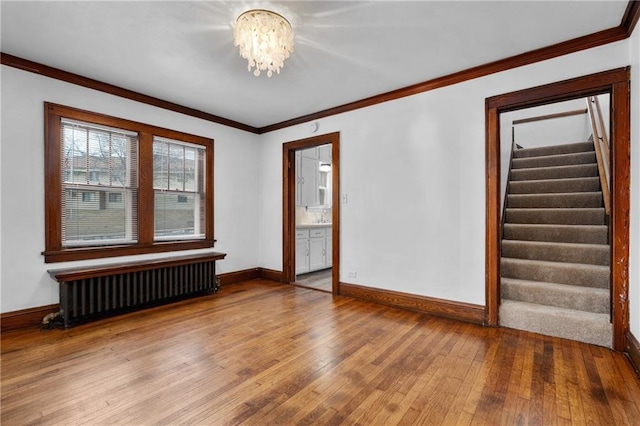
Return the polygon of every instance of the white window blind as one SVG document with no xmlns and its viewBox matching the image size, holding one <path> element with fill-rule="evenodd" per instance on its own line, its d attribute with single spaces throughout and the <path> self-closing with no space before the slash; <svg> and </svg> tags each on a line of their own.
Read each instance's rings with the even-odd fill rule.
<svg viewBox="0 0 640 426">
<path fill-rule="evenodd" d="M 61 136 L 62 204 L 61 208 L 62 240 L 62 247 L 132 244 L 138 241 L 137 206 L 138 180 L 137 176 L 138 142 L 138 135 L 134 132 L 70 120 L 65 118 L 61 122 Z"/>
<path fill-rule="evenodd" d="M 154 137 L 153 144 L 153 175 L 154 197 L 154 240 L 167 240 L 205 238 L 206 219 L 205 202 L 206 197 L 205 172 L 206 147 L 202 145 L 191 144 L 159 137 Z"/>
</svg>

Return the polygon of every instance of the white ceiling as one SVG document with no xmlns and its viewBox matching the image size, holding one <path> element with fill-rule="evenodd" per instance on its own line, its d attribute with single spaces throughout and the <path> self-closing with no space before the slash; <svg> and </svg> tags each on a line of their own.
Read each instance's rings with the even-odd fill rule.
<svg viewBox="0 0 640 426">
<path fill-rule="evenodd" d="M 441 1 L 115 1 L 43 2 L 2 0 L 1 5 L 1 48 L 3 52 L 256 127 L 263 127 L 432 79 L 441 76 L 619 25 L 628 1 Z M 253 77 L 233 45 L 232 24 L 242 11 L 256 7 L 274 10 L 286 16 L 294 26 L 295 46 L 280 75 Z"/>
</svg>

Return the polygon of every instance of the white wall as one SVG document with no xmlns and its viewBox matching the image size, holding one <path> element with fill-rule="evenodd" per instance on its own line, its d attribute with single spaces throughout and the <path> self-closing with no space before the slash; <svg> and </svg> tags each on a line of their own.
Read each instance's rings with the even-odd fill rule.
<svg viewBox="0 0 640 426">
<path fill-rule="evenodd" d="M 417 95 L 319 120 L 318 134 L 341 131 L 341 191 L 348 194 L 348 203 L 341 206 L 341 281 L 355 284 L 483 305 L 485 301 L 485 109 L 484 102 L 487 97 L 627 65 L 629 61 L 629 41 L 623 41 L 511 70 Z M 263 135 L 260 147 L 260 266 L 282 270 L 281 189 L 282 175 L 282 143 L 311 136 L 311 124 L 303 124 Z M 347 278 L 349 270 L 357 272 L 357 278 Z"/>
<path fill-rule="evenodd" d="M 485 171 L 485 140 L 484 99 L 491 96 L 627 65 L 633 56 L 633 81 L 640 81 L 638 59 L 638 29 L 630 39 L 363 109 L 319 120 L 320 130 L 313 135 L 309 123 L 259 136 L 2 66 L 1 219 L 1 312 L 58 303 L 57 287 L 45 271 L 69 264 L 44 264 L 40 252 L 44 249 L 43 136 L 43 101 L 49 101 L 215 138 L 216 251 L 228 252 L 228 258 L 219 264 L 221 273 L 259 266 L 282 270 L 282 143 L 332 131 L 341 131 L 341 181 L 343 193 L 348 193 L 348 203 L 341 206 L 341 281 L 421 295 L 484 305 Z M 638 213 L 640 209 L 639 180 L 638 85 L 632 85 L 632 165 L 631 318 L 633 334 L 640 336 L 639 246 L 640 236 Z M 31 158 L 30 167 L 23 167 L 17 158 Z M 357 271 L 357 278 L 347 278 L 347 271 Z M 94 263 L 115 261 L 109 258 Z"/>
<path fill-rule="evenodd" d="M 1 84 L 2 101 L 1 216 L 1 247 L 2 251 L 0 279 L 1 299 L 0 310 L 5 312 L 58 303 L 58 286 L 47 274 L 46 270 L 89 263 L 93 264 L 116 262 L 130 259 L 104 259 L 81 262 L 45 264 L 41 253 L 44 249 L 44 111 L 43 102 L 47 101 L 129 119 L 214 139 L 215 169 L 215 237 L 218 241 L 214 250 L 228 253 L 226 260 L 218 262 L 220 273 L 256 267 L 259 263 L 258 250 L 258 136 L 231 128 L 47 78 L 2 65 Z M 172 254 L 138 256 L 145 258 L 168 256 Z"/>
<path fill-rule="evenodd" d="M 506 192 L 511 155 L 513 135 L 512 134 L 512 129 L 514 117 L 514 112 L 506 112 L 499 115 L 500 135 L 500 191 L 501 196 L 500 205 L 501 207 L 500 214 L 502 214 L 502 207 L 504 203 Z"/>
<path fill-rule="evenodd" d="M 584 114 L 516 124 L 514 132 L 516 143 L 524 148 L 530 148 L 588 141 L 591 132 L 589 114 Z M 579 99 L 570 101 L 560 102 L 548 105 L 520 110 L 513 113 L 513 121 L 522 119 L 577 110 L 586 108 L 586 99 Z"/>
<path fill-rule="evenodd" d="M 629 50 L 631 69 L 631 186 L 630 255 L 630 269 L 629 273 L 630 283 L 630 329 L 636 338 L 640 338 L 640 25 L 636 25 L 629 44 Z"/>
</svg>

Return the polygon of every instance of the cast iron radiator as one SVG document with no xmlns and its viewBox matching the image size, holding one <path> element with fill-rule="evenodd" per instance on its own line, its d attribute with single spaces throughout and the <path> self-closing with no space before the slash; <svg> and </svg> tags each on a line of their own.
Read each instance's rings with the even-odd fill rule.
<svg viewBox="0 0 640 426">
<path fill-rule="evenodd" d="M 67 269 L 52 270 L 48 273 L 59 283 L 60 303 L 60 315 L 64 328 L 101 318 L 199 295 L 215 293 L 218 289 L 215 262 L 227 256 L 221 253 L 207 253 L 148 261 L 143 261 Z"/>
</svg>

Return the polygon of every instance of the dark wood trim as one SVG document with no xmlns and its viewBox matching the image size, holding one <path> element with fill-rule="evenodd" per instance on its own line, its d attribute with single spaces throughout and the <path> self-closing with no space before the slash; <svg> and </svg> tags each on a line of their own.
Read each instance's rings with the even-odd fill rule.
<svg viewBox="0 0 640 426">
<path fill-rule="evenodd" d="M 485 240 L 486 259 L 485 266 L 485 283 L 492 283 L 491 287 L 485 285 L 485 296 L 486 300 L 485 313 L 485 324 L 492 326 L 499 326 L 498 314 L 500 301 L 500 261 L 496 262 L 488 253 L 495 254 L 499 260 L 501 256 L 501 247 L 500 242 L 501 238 L 500 197 L 500 128 L 499 115 L 495 107 L 490 107 L 487 99 L 485 103 L 486 127 L 486 139 L 499 141 L 495 144 L 486 144 L 485 160 L 486 168 L 486 200 L 485 225 L 486 229 Z"/>
<path fill-rule="evenodd" d="M 50 313 L 54 313 L 59 311 L 59 304 L 51 304 L 53 305 L 42 306 L 4 313 L 0 314 L 0 330 L 2 333 L 13 330 L 36 327 L 40 326 L 44 317 Z"/>
<path fill-rule="evenodd" d="M 487 99 L 489 108 L 499 108 L 500 112 L 510 111 L 562 101 L 586 97 L 590 95 L 603 93 L 611 91 L 612 85 L 628 77 L 629 71 L 629 66 L 601 72 L 573 79 L 565 80 L 536 87 L 532 89 L 525 89 L 491 97 Z"/>
<path fill-rule="evenodd" d="M 630 37 L 640 17 L 640 1 L 629 0 L 628 4 L 619 26 L 583 36 L 471 68 L 385 93 L 266 126 L 256 127 L 214 115 L 89 78 L 1 52 L 0 57 L 1 64 L 107 93 L 205 120 L 257 134 L 261 134 L 303 123 L 347 112 L 455 84 L 503 71 L 614 42 Z"/>
<path fill-rule="evenodd" d="M 261 273 L 259 268 L 252 268 L 238 271 L 219 274 L 218 275 L 220 286 L 224 286 L 247 281 L 260 278 Z"/>
<path fill-rule="evenodd" d="M 377 303 L 385 305 L 419 312 L 444 317 L 477 324 L 483 324 L 484 318 L 484 307 L 477 305 L 428 297 L 381 289 L 367 287 L 340 282 L 341 295 Z"/>
<path fill-rule="evenodd" d="M 260 273 L 260 278 L 277 282 L 282 282 L 282 272 L 266 268 L 258 268 Z"/>
<path fill-rule="evenodd" d="M 612 320 L 614 332 L 613 341 L 613 349 L 623 351 L 626 347 L 626 338 L 629 331 L 629 264 L 630 220 L 630 74 L 627 74 L 627 79 L 613 84 L 611 95 L 611 210 L 610 218 L 611 234 L 611 282 Z"/>
<path fill-rule="evenodd" d="M 640 19 L 640 1 L 634 0 L 629 0 L 628 4 L 622 19 L 620 26 L 626 30 L 626 36 L 630 37 L 634 30 L 637 24 Z"/>
<path fill-rule="evenodd" d="M 332 254 L 332 293 L 337 295 L 341 293 L 339 277 L 340 271 L 340 260 L 341 210 L 341 188 L 340 184 L 341 180 L 340 141 L 340 134 L 336 133 L 334 139 L 332 139 Z"/>
<path fill-rule="evenodd" d="M 137 203 L 138 225 L 138 244 L 150 246 L 154 243 L 154 226 L 140 226 L 140 219 L 149 218 L 147 221 L 155 216 L 155 197 L 153 183 L 153 172 L 142 172 L 143 166 L 150 165 L 153 167 L 153 133 L 144 133 L 139 133 L 138 152 L 139 157 L 138 166 L 140 173 L 137 173 L 138 181 L 138 198 Z"/>
<path fill-rule="evenodd" d="M 622 25 L 577 38 L 481 65 L 406 87 L 377 95 L 364 99 L 295 118 L 260 128 L 257 133 L 261 134 L 339 114 L 429 91 L 500 72 L 599 46 L 628 38 L 627 31 Z"/>
<path fill-rule="evenodd" d="M 1 64 L 44 76 L 124 98 L 205 120 L 252 133 L 259 133 L 258 128 L 191 108 L 180 105 L 110 84 L 52 67 L 39 63 L 1 52 L 0 59 Z"/>
<path fill-rule="evenodd" d="M 587 114 L 588 110 L 585 108 L 583 109 L 575 110 L 563 112 L 552 114 L 537 116 L 515 120 L 511 123 L 514 125 L 522 124 L 526 123 L 546 120 L 567 117 L 577 115 Z"/>
<path fill-rule="evenodd" d="M 290 148 L 287 144 L 283 144 L 282 166 L 283 170 L 282 203 L 282 260 L 283 264 L 282 269 L 282 282 L 287 284 L 295 281 L 295 193 L 296 189 L 295 152 L 295 148 Z"/>
<path fill-rule="evenodd" d="M 332 145 L 332 262 L 332 294 L 340 294 L 339 272 L 340 266 L 340 132 L 335 132 L 327 134 L 316 136 L 290 142 L 284 143 L 282 159 L 283 163 L 283 214 L 282 218 L 283 240 L 283 270 L 281 279 L 283 283 L 292 283 L 295 279 L 295 164 L 295 151 L 327 144 Z"/>
<path fill-rule="evenodd" d="M 42 253 L 45 257 L 45 262 L 50 263 L 101 258 L 105 258 L 134 255 L 154 253 L 162 253 L 176 251 L 203 249 L 211 248 L 214 244 L 207 240 L 194 240 L 196 241 L 162 242 L 154 243 L 153 245 L 135 246 L 136 245 L 126 246 L 94 247 L 90 248 L 75 248 L 56 251 L 43 251 Z"/>
<path fill-rule="evenodd" d="M 639 378 L 640 376 L 640 343 L 636 337 L 630 332 L 627 335 L 627 345 L 626 352 L 631 363 L 636 372 Z"/>
<path fill-rule="evenodd" d="M 281 282 L 282 278 L 282 272 L 266 268 L 257 267 L 244 270 L 220 274 L 218 276 L 221 286 L 229 285 L 256 279 L 263 279 L 277 282 Z"/>
<path fill-rule="evenodd" d="M 611 227 L 613 236 L 611 250 L 612 261 L 611 274 L 613 341 L 613 348 L 618 351 L 625 351 L 629 320 L 629 310 L 628 293 L 629 286 L 628 269 L 629 262 L 630 150 L 630 102 L 629 95 L 630 68 L 626 67 L 491 97 L 486 100 L 486 174 L 487 199 L 486 204 L 486 304 L 488 324 L 498 320 L 499 294 L 500 288 L 499 278 L 500 252 L 499 248 L 500 230 L 499 222 L 500 178 L 500 146 L 499 113 L 556 102 L 605 93 L 611 94 L 612 193 L 612 204 Z"/>
<path fill-rule="evenodd" d="M 214 186 L 213 181 L 214 169 L 214 140 L 195 135 L 71 107 L 45 102 L 45 245 L 44 256 L 47 263 L 162 252 L 209 248 L 214 247 Z M 66 118 L 133 131 L 138 134 L 138 203 L 137 207 L 138 219 L 138 239 L 137 244 L 62 248 L 61 215 L 61 189 L 60 119 Z M 204 239 L 168 241 L 154 241 L 153 221 L 147 220 L 154 216 L 153 205 L 154 195 L 152 177 L 153 160 L 152 143 L 154 135 L 204 146 L 207 150 L 205 181 L 206 194 L 205 207 L 206 226 Z"/>
</svg>

